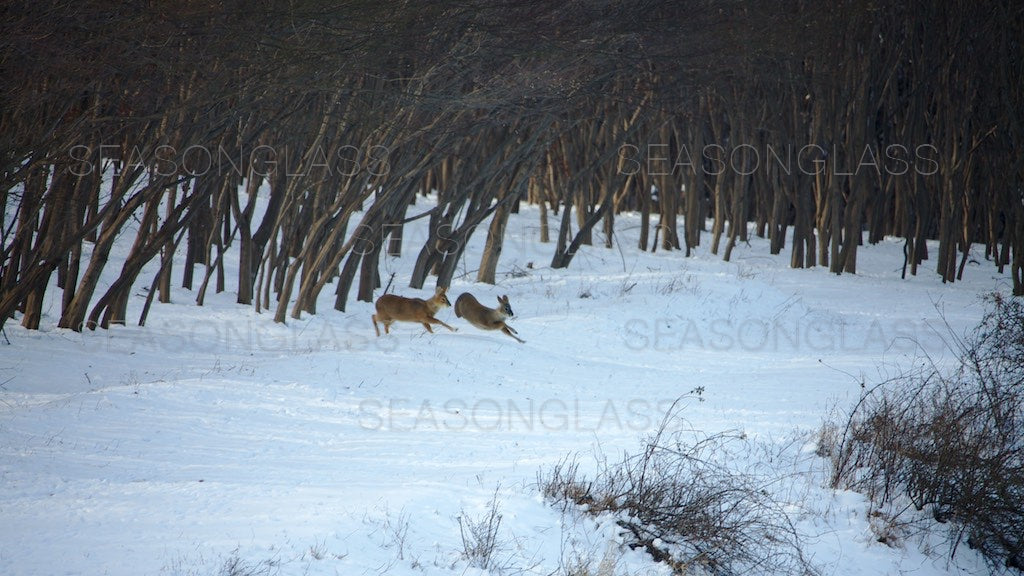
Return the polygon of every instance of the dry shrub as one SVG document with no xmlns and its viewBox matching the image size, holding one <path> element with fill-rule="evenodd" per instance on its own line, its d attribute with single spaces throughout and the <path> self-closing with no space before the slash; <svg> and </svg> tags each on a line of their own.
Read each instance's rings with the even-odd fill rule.
<svg viewBox="0 0 1024 576">
<path fill-rule="evenodd" d="M 991 295 L 990 308 L 977 328 L 966 338 L 954 340 L 959 362 L 955 369 L 943 371 L 932 365 L 919 368 L 866 390 L 837 435 L 827 431 L 837 429 L 834 423 L 825 424 L 821 451 L 832 459 L 832 486 L 865 493 L 877 507 L 890 510 L 891 522 L 927 530 L 934 524 L 920 525 L 921 515 L 909 511 L 926 511 L 934 521 L 948 525 L 951 556 L 963 542 L 980 552 L 996 571 L 1024 570 L 1024 446 L 1024 308 L 1020 300 Z"/>
<path fill-rule="evenodd" d="M 800 539 L 784 504 L 772 498 L 770 486 L 779 478 L 741 470 L 737 453 L 750 449 L 747 438 L 742 433 L 723 433 L 705 437 L 691 432 L 670 432 L 668 419 L 637 455 L 626 454 L 618 464 L 602 464 L 592 479 L 584 476 L 575 460 L 568 459 L 537 476 L 540 490 L 548 500 L 566 509 L 574 508 L 595 516 L 610 514 L 614 516 L 625 542 L 632 548 L 642 548 L 656 560 L 670 566 L 676 574 L 807 574 L 817 572 L 802 555 Z"/>
<path fill-rule="evenodd" d="M 459 526 L 463 549 L 463 557 L 476 567 L 482 570 L 489 570 L 498 568 L 497 557 L 502 550 L 501 543 L 499 539 L 499 531 L 502 519 L 498 506 L 498 488 L 489 502 L 485 513 L 481 517 L 473 518 L 464 510 L 457 518 Z"/>
</svg>

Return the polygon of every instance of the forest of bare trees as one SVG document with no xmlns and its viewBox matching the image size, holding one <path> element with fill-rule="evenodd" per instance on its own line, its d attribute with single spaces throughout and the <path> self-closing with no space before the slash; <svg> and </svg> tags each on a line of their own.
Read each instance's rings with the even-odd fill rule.
<svg viewBox="0 0 1024 576">
<path fill-rule="evenodd" d="M 613 1 L 399 0 L 182 1 L 14 0 L 0 10 L 0 204 L 4 205 L 0 262 L 0 327 L 11 318 L 38 329 L 46 290 L 61 290 L 60 327 L 79 330 L 145 320 L 153 300 L 169 301 L 173 285 L 190 289 L 201 306 L 209 290 L 237 292 L 237 302 L 267 311 L 278 323 L 313 312 L 323 289 L 333 290 L 336 310 L 354 299 L 370 301 L 381 284 L 379 263 L 402 250 L 403 227 L 414 218 L 426 218 L 429 236 L 417 244 L 411 286 L 450 283 L 470 235 L 487 234 L 477 281 L 494 283 L 508 216 L 525 203 L 540 206 L 542 240 L 551 243 L 551 267 L 568 267 L 577 249 L 599 237 L 610 247 L 617 214 L 637 212 L 644 223 L 637 249 L 693 251 L 703 239 L 726 260 L 750 232 L 769 238 L 772 253 L 789 252 L 792 267 L 824 266 L 836 274 L 856 273 L 858 246 L 896 236 L 905 242 L 904 274 L 937 273 L 947 282 L 959 280 L 971 258 L 1009 275 L 1015 295 L 1024 295 L 1024 7 L 1013 0 L 905 4 L 894 0 Z M 139 281 L 150 285 L 140 318 L 127 318 L 129 299 Z M 130 234 L 128 258 L 109 263 L 112 246 Z M 436 208 L 419 208 L 417 198 L 436 193 Z M 237 262 L 238 278 L 226 278 L 225 262 Z"/>
</svg>

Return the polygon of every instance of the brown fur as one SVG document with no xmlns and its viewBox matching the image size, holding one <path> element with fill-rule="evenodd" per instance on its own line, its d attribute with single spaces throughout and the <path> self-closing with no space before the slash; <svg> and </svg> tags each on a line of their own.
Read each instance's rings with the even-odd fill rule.
<svg viewBox="0 0 1024 576">
<path fill-rule="evenodd" d="M 513 315 L 507 295 L 498 297 L 499 306 L 495 308 L 488 308 L 484 306 L 470 293 L 463 293 L 458 298 L 454 306 L 456 316 L 465 319 L 474 326 L 483 330 L 499 330 L 521 343 L 526 342 L 516 336 L 517 332 L 506 324 L 505 320 Z"/>
<path fill-rule="evenodd" d="M 453 332 L 457 329 L 433 317 L 440 309 L 452 306 L 445 294 L 446 289 L 438 286 L 433 297 L 427 300 L 416 298 L 408 298 L 391 294 L 386 294 L 377 299 L 375 306 L 377 312 L 372 317 L 374 328 L 379 338 L 380 334 L 378 322 L 383 323 L 385 333 L 389 333 L 390 325 L 397 321 L 422 323 L 428 332 L 434 333 L 430 324 L 438 324 L 447 328 Z"/>
</svg>

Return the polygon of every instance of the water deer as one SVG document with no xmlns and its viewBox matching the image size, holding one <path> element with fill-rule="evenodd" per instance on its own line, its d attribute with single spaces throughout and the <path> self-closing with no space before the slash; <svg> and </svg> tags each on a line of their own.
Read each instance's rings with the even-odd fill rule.
<svg viewBox="0 0 1024 576">
<path fill-rule="evenodd" d="M 483 330 L 499 330 L 521 343 L 526 342 L 519 338 L 516 331 L 505 323 L 506 318 L 514 316 L 507 295 L 498 297 L 499 306 L 495 308 L 488 308 L 483 305 L 470 293 L 463 293 L 457 299 L 454 307 L 456 316 L 465 319 L 474 326 Z"/>
<path fill-rule="evenodd" d="M 433 297 L 426 300 L 418 298 L 408 298 L 392 294 L 386 294 L 377 299 L 375 304 L 376 312 L 372 317 L 374 327 L 378 337 L 380 336 L 379 322 L 383 323 L 385 333 L 389 333 L 390 325 L 397 321 L 422 323 L 428 332 L 434 333 L 430 324 L 438 324 L 447 328 L 453 332 L 458 330 L 433 316 L 441 309 L 452 305 L 446 296 L 446 289 L 438 286 Z"/>
</svg>

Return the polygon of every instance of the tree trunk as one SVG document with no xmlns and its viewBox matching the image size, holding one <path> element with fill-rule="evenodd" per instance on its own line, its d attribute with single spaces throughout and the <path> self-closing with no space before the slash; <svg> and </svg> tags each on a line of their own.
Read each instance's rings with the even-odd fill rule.
<svg viewBox="0 0 1024 576">
<path fill-rule="evenodd" d="M 476 281 L 494 285 L 496 281 L 496 272 L 503 246 L 504 237 L 511 208 L 503 204 L 494 213 L 488 230 L 486 242 Z"/>
</svg>

